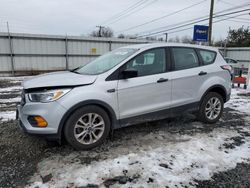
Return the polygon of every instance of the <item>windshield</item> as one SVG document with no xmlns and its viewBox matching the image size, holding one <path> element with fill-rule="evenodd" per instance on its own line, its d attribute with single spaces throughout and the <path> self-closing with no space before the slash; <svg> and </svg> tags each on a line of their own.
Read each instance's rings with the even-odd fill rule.
<svg viewBox="0 0 250 188">
<path fill-rule="evenodd" d="M 103 73 L 111 69 L 117 65 L 137 51 L 137 49 L 124 48 L 120 48 L 103 55 L 99 57 L 82 67 L 74 71 L 75 72 L 81 74 L 95 75 Z"/>
</svg>

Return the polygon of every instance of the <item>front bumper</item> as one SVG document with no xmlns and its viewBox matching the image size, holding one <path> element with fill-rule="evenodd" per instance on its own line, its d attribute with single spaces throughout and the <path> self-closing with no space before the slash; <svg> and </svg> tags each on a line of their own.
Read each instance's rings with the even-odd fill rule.
<svg viewBox="0 0 250 188">
<path fill-rule="evenodd" d="M 39 135 L 43 136 L 54 135 L 58 135 L 59 125 L 61 120 L 63 116 L 66 112 L 66 109 L 57 102 L 55 101 L 56 102 L 46 103 L 27 103 L 23 105 L 18 105 L 17 108 L 17 118 L 19 126 L 25 133 Z M 48 125 L 49 126 L 41 128 L 39 127 L 35 127 L 30 124 L 28 120 L 29 115 L 30 116 L 41 116 L 47 121 Z"/>
</svg>

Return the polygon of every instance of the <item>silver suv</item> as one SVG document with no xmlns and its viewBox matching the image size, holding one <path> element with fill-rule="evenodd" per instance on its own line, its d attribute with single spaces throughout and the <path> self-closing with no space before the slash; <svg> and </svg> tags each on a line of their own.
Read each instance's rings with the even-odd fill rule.
<svg viewBox="0 0 250 188">
<path fill-rule="evenodd" d="M 192 45 L 163 43 L 159 44 L 152 44 L 134 45 L 120 48 L 110 52 L 94 60 L 86 65 L 71 71 L 58 72 L 41 75 L 23 82 L 23 90 L 21 103 L 18 107 L 17 116 L 20 125 L 26 133 L 36 134 L 58 139 L 65 138 L 67 142 L 77 149 L 89 149 L 101 144 L 108 136 L 115 129 L 143 122 L 157 120 L 180 114 L 185 111 L 191 111 L 196 113 L 199 120 L 206 123 L 215 123 L 221 117 L 224 103 L 229 100 L 231 91 L 231 78 L 230 74 L 231 68 L 225 61 L 217 49 L 208 47 Z"/>
</svg>

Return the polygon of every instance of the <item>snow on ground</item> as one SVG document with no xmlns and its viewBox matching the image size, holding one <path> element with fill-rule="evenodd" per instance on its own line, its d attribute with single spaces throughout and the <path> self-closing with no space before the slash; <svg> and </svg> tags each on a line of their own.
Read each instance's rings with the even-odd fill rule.
<svg viewBox="0 0 250 188">
<path fill-rule="evenodd" d="M 2 112 L 1 110 L 0 115 L 0 120 L 3 121 L 7 121 L 11 120 L 16 119 L 16 112 L 14 111 L 4 111 Z"/>
<path fill-rule="evenodd" d="M 182 135 L 176 134 L 172 135 L 173 142 L 162 142 L 158 147 L 150 148 L 140 148 L 140 150 L 128 154 L 115 156 L 101 161 L 95 161 L 90 164 L 82 164 L 79 159 L 79 153 L 75 152 L 69 155 L 65 156 L 60 155 L 51 157 L 40 162 L 38 166 L 38 172 L 31 178 L 29 187 L 55 187 L 86 186 L 91 183 L 100 187 L 105 187 L 105 180 L 117 177 L 125 177 L 125 184 L 114 184 L 111 187 L 167 187 L 195 187 L 196 183 L 195 180 L 209 180 L 214 173 L 235 168 L 236 164 L 241 162 L 250 163 L 250 139 L 248 136 L 244 141 L 245 143 L 232 149 L 225 146 L 233 142 L 231 138 L 236 138 L 241 136 L 238 131 L 227 128 L 216 128 L 210 133 L 200 133 L 193 135 Z M 246 113 L 246 121 L 250 122 L 249 116 L 250 114 L 250 98 L 244 96 L 248 91 L 241 89 L 233 89 L 231 99 L 225 106 L 240 111 L 235 113 Z M 52 175 L 52 179 L 48 182 L 43 183 L 41 177 L 45 177 L 48 173 Z M 250 134 L 250 125 L 242 129 Z M 149 134 L 144 137 L 151 139 Z"/>
<path fill-rule="evenodd" d="M 88 184 L 96 184 L 103 187 L 103 180 L 111 177 L 124 176 L 124 168 L 127 172 L 125 175 L 129 177 L 134 177 L 135 180 L 124 185 L 119 185 L 119 187 L 165 187 L 166 185 L 170 187 L 180 187 L 185 186 L 192 187 L 195 185 L 194 178 L 198 180 L 205 180 L 210 178 L 215 172 L 222 171 L 235 167 L 238 162 L 248 162 L 246 158 L 250 156 L 250 139 L 247 140 L 245 144 L 233 150 L 218 149 L 224 144 L 226 139 L 235 136 L 239 136 L 237 132 L 223 129 L 217 129 L 217 130 L 208 135 L 202 134 L 198 134 L 194 136 L 185 136 L 175 135 L 180 139 L 187 140 L 183 142 L 165 143 L 157 148 L 152 148 L 152 150 L 140 151 L 112 159 L 108 159 L 103 161 L 94 162 L 89 165 L 83 165 L 79 162 L 77 162 L 75 154 L 67 156 L 54 156 L 41 162 L 38 167 L 39 174 L 43 175 L 52 174 L 53 176 L 52 180 L 48 183 L 43 184 L 38 174 L 34 177 L 33 181 L 36 180 L 30 187 L 34 187 L 38 186 L 45 187 L 66 187 L 72 184 L 77 187 L 80 186 L 85 186 Z"/>
<path fill-rule="evenodd" d="M 23 88 L 20 86 L 12 86 L 14 87 L 0 88 L 0 93 L 9 93 L 13 91 L 19 91 Z"/>
<path fill-rule="evenodd" d="M 12 107 L 15 106 L 21 100 L 19 94 L 20 96 L 21 90 L 22 88 L 20 83 L 26 78 L 24 77 L 0 77 L 0 87 L 1 85 L 0 92 L 0 120 L 3 121 L 7 121 L 12 120 L 16 118 L 16 113 L 15 108 Z"/>
<path fill-rule="evenodd" d="M 250 83 L 248 87 L 245 91 L 245 89 L 238 88 L 232 89 L 232 91 L 230 101 L 228 101 L 225 105 L 225 107 L 228 107 L 237 110 L 237 111 L 246 113 L 250 114 L 250 99 L 249 101 L 250 93 Z"/>
<path fill-rule="evenodd" d="M 119 146 L 119 150 L 112 150 L 117 154 L 111 154 L 108 158 L 100 160 L 95 160 L 90 163 L 82 163 L 79 159 L 81 156 L 81 152 L 75 152 L 65 155 L 54 155 L 41 161 L 38 165 L 37 173 L 30 179 L 30 184 L 26 187 L 62 187 L 85 186 L 89 184 L 94 184 L 104 188 L 105 181 L 111 178 L 120 177 L 125 178 L 125 184 L 115 184 L 110 187 L 165 187 L 166 185 L 170 187 L 184 187 L 185 185 L 189 187 L 195 186 L 195 180 L 205 180 L 210 179 L 213 174 L 220 171 L 224 171 L 235 167 L 237 163 L 243 162 L 250 163 L 250 137 L 246 137 L 243 144 L 234 148 L 228 148 L 224 146 L 232 142 L 232 137 L 240 137 L 239 131 L 223 127 L 214 129 L 211 133 L 196 133 L 192 135 L 182 135 L 178 133 L 163 133 L 165 136 L 171 138 L 167 141 L 164 139 L 157 144 L 139 144 L 145 142 L 154 140 L 155 134 L 147 134 L 142 138 L 138 136 L 139 147 L 128 152 L 123 152 L 123 145 Z M 15 119 L 15 112 L 13 107 L 11 111 L 7 107 L 20 101 L 20 98 L 12 94 L 20 93 L 21 87 L 17 84 L 25 78 L 10 78 L 10 87 L 0 88 L 0 94 L 10 95 L 10 98 L 0 98 L 0 108 L 8 109 L 0 112 L 0 121 L 7 121 L 11 119 Z M 231 100 L 224 106 L 238 111 L 233 113 L 242 113 L 246 114 L 246 121 L 250 123 L 250 97 L 247 96 L 250 91 L 236 88 L 232 90 Z M 45 177 L 49 174 L 53 175 L 49 181 L 45 181 L 40 177 Z M 250 125 L 241 130 L 250 133 Z M 193 122 L 198 126 L 197 122 Z M 0 78 L 0 81 L 4 79 Z"/>
<path fill-rule="evenodd" d="M 20 102 L 21 98 L 19 97 L 15 97 L 17 98 L 4 99 L 0 99 L 0 103 L 13 103 Z"/>
<path fill-rule="evenodd" d="M 14 77 L 0 77 L 0 80 L 12 80 L 10 81 L 15 82 L 16 81 L 17 82 L 27 79 L 34 77 L 32 76 L 16 76 Z"/>
</svg>

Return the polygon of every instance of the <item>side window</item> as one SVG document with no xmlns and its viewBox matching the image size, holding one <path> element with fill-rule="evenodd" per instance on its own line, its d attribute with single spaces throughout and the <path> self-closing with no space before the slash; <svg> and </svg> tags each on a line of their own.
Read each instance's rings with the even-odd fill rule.
<svg viewBox="0 0 250 188">
<path fill-rule="evenodd" d="M 204 64 L 206 65 L 210 64 L 214 62 L 216 56 L 216 52 L 204 50 L 199 50 L 199 53 L 201 57 Z"/>
<path fill-rule="evenodd" d="M 144 52 L 137 56 L 133 59 L 129 61 L 126 65 L 126 69 L 134 69 L 138 71 L 138 76 L 144 76 L 156 74 L 165 72 L 166 68 L 166 57 L 165 50 L 164 48 L 160 48 L 158 49 L 149 50 L 145 52 Z"/>
<path fill-rule="evenodd" d="M 175 66 L 174 64 L 175 70 L 181 70 L 191 68 L 198 67 L 199 65 L 199 63 L 197 55 L 194 49 L 190 48 L 183 48 L 175 47 L 177 48 L 172 48 L 172 50 Z"/>
</svg>

